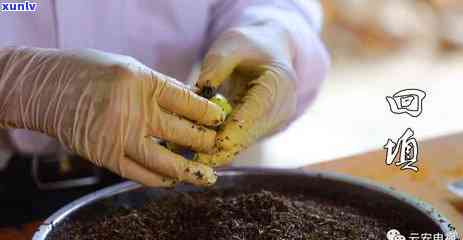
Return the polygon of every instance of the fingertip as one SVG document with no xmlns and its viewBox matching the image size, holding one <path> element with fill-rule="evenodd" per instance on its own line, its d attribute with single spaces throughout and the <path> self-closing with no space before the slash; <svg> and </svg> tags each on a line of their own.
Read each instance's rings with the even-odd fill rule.
<svg viewBox="0 0 463 240">
<path fill-rule="evenodd" d="M 218 178 L 217 173 L 213 170 L 212 169 L 212 173 L 206 183 L 205 186 L 211 186 L 215 184 L 217 182 Z"/>
<path fill-rule="evenodd" d="M 129 160 L 127 157 L 125 162 L 119 165 L 123 166 L 122 176 L 149 186 L 160 186 L 167 187 L 175 185 L 177 181 L 187 182 L 199 186 L 207 186 L 215 183 L 217 179 L 213 169 L 201 163 L 191 161 L 178 154 L 172 152 L 166 148 L 157 144 L 153 144 L 150 140 L 145 139 L 145 146 L 143 150 L 134 151 L 133 149 L 129 152 L 135 161 Z M 162 175 L 156 174 L 161 173 Z"/>
<path fill-rule="evenodd" d="M 197 122 L 202 125 L 211 126 L 217 126 L 225 120 L 225 114 L 220 106 L 219 106 L 205 98 L 184 87 L 170 84 L 166 84 L 166 86 L 161 89 L 157 95 L 156 100 L 159 105 L 168 112 L 174 113 L 187 118 L 188 119 Z"/>
<path fill-rule="evenodd" d="M 226 114 L 220 106 L 208 100 L 207 105 L 205 116 L 205 121 L 202 123 L 205 124 L 205 125 L 215 127 L 220 125 L 224 122 L 226 118 Z"/>
<path fill-rule="evenodd" d="M 231 74 L 233 72 L 239 61 L 235 56 L 226 54 L 222 54 L 210 53 L 205 58 L 202 65 L 200 75 L 198 80 L 197 85 L 201 90 L 204 88 L 210 88 L 214 92 Z"/>
<path fill-rule="evenodd" d="M 199 79 L 196 85 L 198 87 L 201 89 L 207 87 L 214 89 L 214 81 L 213 81 L 215 73 L 215 69 L 217 69 L 218 61 L 219 63 L 221 59 L 215 55 L 209 54 L 208 53 L 205 57 L 201 66 L 200 72 Z"/>
<path fill-rule="evenodd" d="M 192 173 L 193 181 L 190 183 L 192 183 L 199 186 L 209 186 L 215 184 L 217 180 L 217 176 L 215 172 L 211 167 L 201 164 L 200 163 L 201 166 Z"/>
<path fill-rule="evenodd" d="M 191 166 L 186 168 L 184 176 L 180 176 L 183 180 L 181 181 L 187 182 L 196 186 L 209 186 L 214 184 L 217 180 L 217 176 L 212 168 L 209 167 L 199 163 L 195 163 L 202 166 L 198 167 L 193 167 Z"/>
</svg>

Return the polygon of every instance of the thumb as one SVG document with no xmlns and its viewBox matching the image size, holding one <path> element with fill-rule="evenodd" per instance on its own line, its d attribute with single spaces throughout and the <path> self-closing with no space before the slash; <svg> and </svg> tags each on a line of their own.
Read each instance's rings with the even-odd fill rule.
<svg viewBox="0 0 463 240">
<path fill-rule="evenodd" d="M 201 91 L 201 95 L 205 97 L 211 97 L 212 93 L 230 76 L 240 62 L 239 56 L 234 54 L 220 53 L 216 53 L 212 52 L 207 54 L 204 60 L 202 65 L 199 79 L 197 85 Z"/>
</svg>

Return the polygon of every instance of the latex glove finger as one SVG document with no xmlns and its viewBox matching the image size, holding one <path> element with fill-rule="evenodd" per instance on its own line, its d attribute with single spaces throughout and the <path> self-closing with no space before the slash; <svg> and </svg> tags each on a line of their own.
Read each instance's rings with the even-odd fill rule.
<svg viewBox="0 0 463 240">
<path fill-rule="evenodd" d="M 224 81 L 231 76 L 234 70 L 246 71 L 250 74 L 258 75 L 264 71 L 266 67 L 274 65 L 276 63 L 286 65 L 291 65 L 292 57 L 287 34 L 285 30 L 277 26 L 271 26 L 272 27 L 250 26 L 230 29 L 223 33 L 213 44 L 206 55 L 201 68 L 201 71 L 197 86 L 204 91 L 210 89 L 214 90 L 221 86 Z"/>
<path fill-rule="evenodd" d="M 154 187 L 173 187 L 178 182 L 171 178 L 165 177 L 151 171 L 140 165 L 131 159 L 127 157 L 123 157 L 120 161 L 121 168 L 120 166 L 120 175 L 125 178 L 133 180 L 147 186 Z"/>
<path fill-rule="evenodd" d="M 199 163 L 192 163 L 162 147 L 153 141 L 151 136 L 157 131 L 159 135 L 183 144 L 200 149 L 210 148 L 214 133 L 207 131 L 200 133 L 186 130 L 186 126 L 192 126 L 188 120 L 173 120 L 173 113 L 213 125 L 221 117 L 222 113 L 219 107 L 194 95 L 191 91 L 177 82 L 158 73 L 130 57 L 106 53 L 94 50 L 59 50 L 19 48 L 10 50 L 9 55 L 0 59 L 0 65 L 8 62 L 8 68 L 0 74 L 0 85 L 12 87 L 0 89 L 0 98 L 8 106 L 2 108 L 8 118 L 2 118 L 0 125 L 41 131 L 55 137 L 72 151 L 99 166 L 105 167 L 112 171 L 145 183 L 158 184 L 154 173 L 199 185 L 206 185 L 214 183 L 216 179 L 212 169 Z M 202 140 L 207 146 L 199 146 Z M 126 156 L 133 161 L 127 162 Z M 141 177 L 137 174 L 149 174 Z M 219 111 L 211 111 L 215 108 Z"/>
<path fill-rule="evenodd" d="M 192 184 L 202 186 L 210 185 L 215 183 L 217 179 L 213 169 L 203 164 L 188 160 L 179 155 L 174 153 L 160 145 L 148 137 L 144 139 L 144 142 L 135 145 L 131 145 L 127 150 L 128 156 L 144 167 L 152 171 L 161 172 L 167 176 L 180 181 L 185 181 Z"/>
<path fill-rule="evenodd" d="M 269 69 L 257 79 L 250 83 L 250 88 L 240 104 L 236 106 L 234 110 L 217 134 L 217 146 L 216 153 L 212 154 L 198 153 L 198 161 L 213 166 L 219 166 L 227 164 L 240 152 L 259 139 L 267 134 L 271 134 L 273 130 L 282 125 L 295 113 L 295 97 L 292 95 L 293 89 L 292 81 L 281 81 L 280 78 L 291 78 L 284 70 Z M 283 82 L 288 84 L 282 84 Z"/>
<path fill-rule="evenodd" d="M 157 115 L 159 117 L 156 122 L 157 126 L 153 127 L 152 132 L 155 137 L 162 139 L 199 152 L 206 152 L 210 151 L 213 147 L 215 143 L 216 132 L 212 130 L 193 123 L 187 120 L 169 113 L 162 112 Z"/>
<path fill-rule="evenodd" d="M 236 68 L 240 61 L 240 55 L 230 53 L 226 52 L 222 52 L 210 51 L 205 57 L 201 68 L 201 72 L 198 81 L 196 85 L 203 90 L 202 95 L 207 97 L 211 97 L 212 92 L 216 90 L 225 80 L 229 78 L 232 73 Z"/>
<path fill-rule="evenodd" d="M 222 123 L 226 116 L 220 107 L 195 93 L 182 84 L 177 82 L 173 78 L 168 81 L 166 76 L 166 80 L 158 82 L 161 86 L 156 87 L 157 90 L 155 94 L 157 103 L 166 110 L 178 114 L 187 118 L 200 124 L 210 126 L 216 126 Z"/>
</svg>

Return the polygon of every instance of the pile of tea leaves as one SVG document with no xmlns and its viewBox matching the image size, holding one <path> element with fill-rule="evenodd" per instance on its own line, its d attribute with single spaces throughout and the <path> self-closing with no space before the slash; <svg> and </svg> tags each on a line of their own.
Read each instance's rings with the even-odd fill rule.
<svg viewBox="0 0 463 240">
<path fill-rule="evenodd" d="M 110 240 L 150 240 L 247 240 L 313 240 L 344 239 L 385 239 L 385 234 L 390 227 L 378 219 L 365 215 L 353 207 L 338 205 L 319 200 L 304 200 L 294 196 L 289 196 L 267 191 L 227 195 L 213 191 L 196 193 L 183 193 L 149 202 L 139 209 L 120 209 L 109 216 L 101 216 L 98 220 L 86 221 L 77 221 L 64 227 L 55 239 L 64 240 L 84 240 L 89 239 Z"/>
</svg>

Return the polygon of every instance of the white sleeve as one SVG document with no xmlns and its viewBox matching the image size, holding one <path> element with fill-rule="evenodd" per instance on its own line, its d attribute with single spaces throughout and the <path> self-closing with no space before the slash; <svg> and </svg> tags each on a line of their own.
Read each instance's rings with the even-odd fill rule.
<svg viewBox="0 0 463 240">
<path fill-rule="evenodd" d="M 323 16 L 321 6 L 319 0 L 218 0 L 211 6 L 210 13 L 210 22 L 208 34 L 208 40 L 212 41 L 225 30 L 231 27 L 254 22 L 273 19 L 278 20 L 282 18 L 288 18 L 288 22 L 293 18 L 301 18 L 305 24 L 311 26 L 317 33 L 320 32 L 323 20 Z"/>
</svg>

